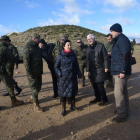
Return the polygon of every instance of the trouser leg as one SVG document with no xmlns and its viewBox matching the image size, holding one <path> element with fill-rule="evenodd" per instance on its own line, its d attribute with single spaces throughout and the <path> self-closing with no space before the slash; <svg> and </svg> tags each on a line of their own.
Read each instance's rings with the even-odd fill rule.
<svg viewBox="0 0 140 140">
<path fill-rule="evenodd" d="M 36 76 L 34 76 L 33 79 L 31 79 L 28 77 L 29 84 L 31 89 L 31 94 L 33 98 L 33 101 L 38 101 L 38 94 L 41 89 L 42 83 L 42 76 L 40 75 Z"/>
<path fill-rule="evenodd" d="M 4 83 L 5 84 L 8 91 L 8 93 L 9 93 L 11 98 L 15 97 L 14 92 L 14 86 L 12 77 L 8 75 L 7 71 L 6 73 L 2 74 L 0 74 L 0 78 Z"/>
<path fill-rule="evenodd" d="M 104 82 L 98 82 L 97 84 L 98 92 L 100 93 L 102 100 L 103 101 L 107 102 L 108 100 L 106 94 L 106 92 L 104 86 Z"/>
<path fill-rule="evenodd" d="M 96 99 L 99 101 L 101 101 L 101 96 L 98 88 L 97 83 L 92 83 L 95 95 Z"/>
<path fill-rule="evenodd" d="M 126 118 L 127 113 L 129 109 L 129 100 L 127 87 L 127 83 L 129 76 L 126 75 L 123 79 L 118 77 L 118 75 L 115 75 L 113 76 L 115 84 L 114 91 L 115 100 L 116 104 L 116 108 L 118 113 L 118 116 L 122 118 Z"/>
<path fill-rule="evenodd" d="M 57 81 L 57 77 L 55 73 L 54 66 L 52 65 L 48 65 L 49 68 L 51 72 L 52 77 L 53 85 L 54 96 L 58 96 L 58 88 Z"/>
</svg>

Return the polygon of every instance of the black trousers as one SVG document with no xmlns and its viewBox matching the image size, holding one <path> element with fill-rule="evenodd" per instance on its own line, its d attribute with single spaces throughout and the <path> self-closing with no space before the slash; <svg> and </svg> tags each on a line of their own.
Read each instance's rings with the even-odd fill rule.
<svg viewBox="0 0 140 140">
<path fill-rule="evenodd" d="M 57 78 L 54 68 L 54 65 L 49 63 L 48 64 L 48 68 L 50 69 L 52 77 L 53 85 L 54 96 L 58 96 L 58 91 Z"/>
<path fill-rule="evenodd" d="M 91 83 L 93 84 L 93 88 L 95 93 L 95 96 L 98 101 L 102 101 L 100 100 L 104 101 L 108 101 L 106 94 L 106 92 L 104 86 L 104 82 L 99 82 L 97 83 Z"/>
<path fill-rule="evenodd" d="M 61 97 L 60 101 L 62 102 L 66 102 L 66 98 L 68 97 Z M 75 100 L 75 96 L 74 94 L 71 98 L 70 96 L 70 100 Z"/>
</svg>

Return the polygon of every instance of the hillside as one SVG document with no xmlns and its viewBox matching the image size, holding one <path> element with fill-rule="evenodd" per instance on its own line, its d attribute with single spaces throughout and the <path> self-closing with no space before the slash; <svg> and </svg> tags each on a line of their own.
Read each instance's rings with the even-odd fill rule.
<svg viewBox="0 0 140 140">
<path fill-rule="evenodd" d="M 80 37 L 81 38 L 83 39 L 84 43 L 87 43 L 86 36 L 91 33 L 95 35 L 97 40 L 101 42 L 106 42 L 105 34 L 100 33 L 96 31 L 85 28 L 79 26 L 71 25 L 52 25 L 54 26 L 50 26 L 38 27 L 32 28 L 26 31 L 19 34 L 15 33 L 14 33 L 9 36 L 13 44 L 18 47 L 19 50 L 22 46 L 23 46 L 30 40 L 32 35 L 35 33 L 39 33 L 41 36 L 41 38 L 44 38 L 46 42 L 51 43 L 56 43 L 56 42 L 61 35 L 62 37 L 65 33 L 68 34 L 69 34 L 69 38 L 72 42 L 73 44 L 73 48 L 76 44 L 76 39 Z"/>
</svg>

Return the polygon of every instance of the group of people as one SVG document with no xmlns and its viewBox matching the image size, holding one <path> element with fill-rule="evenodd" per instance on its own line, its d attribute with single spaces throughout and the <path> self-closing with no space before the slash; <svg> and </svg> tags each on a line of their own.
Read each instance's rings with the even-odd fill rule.
<svg viewBox="0 0 140 140">
<path fill-rule="evenodd" d="M 89 34 L 87 37 L 88 45 L 84 44 L 81 38 L 77 38 L 77 46 L 73 51 L 71 42 L 68 38 L 68 35 L 59 38 L 56 45 L 52 43 L 47 44 L 44 39 L 40 39 L 40 34 L 35 33 L 30 41 L 26 45 L 23 50 L 23 61 L 26 71 L 29 84 L 31 91 L 31 95 L 29 101 L 33 103 L 35 110 L 39 112 L 43 112 L 43 108 L 39 106 L 38 94 L 41 89 L 42 84 L 43 64 L 42 58 L 46 61 L 51 72 L 53 83 L 54 98 L 60 96 L 60 100 L 62 105 L 62 116 L 66 116 L 66 106 L 67 100 L 71 105 L 70 110 L 77 110 L 75 103 L 75 97 L 78 91 L 78 81 L 82 80 L 82 87 L 86 86 L 85 85 L 85 81 L 84 70 L 86 68 L 87 73 L 94 90 L 95 95 L 95 99 L 90 101 L 90 104 L 97 104 L 100 106 L 104 106 L 109 104 L 104 85 L 104 81 L 110 78 L 114 87 L 114 92 L 116 105 L 116 109 L 117 117 L 113 118 L 112 121 L 120 123 L 125 121 L 129 115 L 129 100 L 127 86 L 127 82 L 131 73 L 131 44 L 129 40 L 122 32 L 122 28 L 120 24 L 116 23 L 110 27 L 110 34 L 107 35 L 107 39 L 109 43 L 106 47 L 103 43 L 98 42 L 93 34 Z M 9 50 L 11 45 L 6 44 L 11 40 L 6 36 L 1 36 L 0 53 L 0 78 L 6 85 L 7 89 L 12 101 L 12 106 L 17 106 L 23 104 L 23 101 L 18 101 L 15 96 L 14 91 L 14 87 L 18 87 L 16 83 L 6 69 L 6 65 L 8 62 L 17 64 L 19 60 L 16 56 L 8 55 Z M 17 92 L 17 95 L 23 90 L 19 88 Z"/>
</svg>

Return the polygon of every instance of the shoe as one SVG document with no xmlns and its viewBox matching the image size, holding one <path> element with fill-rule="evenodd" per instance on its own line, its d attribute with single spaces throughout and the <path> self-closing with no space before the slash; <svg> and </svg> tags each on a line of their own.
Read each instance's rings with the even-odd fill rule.
<svg viewBox="0 0 140 140">
<path fill-rule="evenodd" d="M 54 99 L 58 97 L 58 95 L 54 95 L 53 97 Z"/>
<path fill-rule="evenodd" d="M 3 96 L 9 96 L 9 93 L 8 92 L 2 95 Z"/>
<path fill-rule="evenodd" d="M 90 101 L 90 104 L 95 104 L 101 101 L 99 100 L 98 100 L 95 98 L 94 100 Z"/>
<path fill-rule="evenodd" d="M 105 106 L 109 104 L 108 101 L 102 101 L 97 104 L 100 106 Z"/>
<path fill-rule="evenodd" d="M 126 120 L 126 118 L 122 118 L 118 116 L 114 118 L 113 117 L 112 122 L 114 122 L 119 123 L 127 121 Z"/>
<path fill-rule="evenodd" d="M 15 96 L 17 96 L 21 93 L 22 89 L 16 85 L 15 88 L 17 92 L 16 92 Z"/>
<path fill-rule="evenodd" d="M 38 101 L 34 101 L 33 103 L 34 107 L 34 110 L 38 112 L 44 112 L 44 109 L 40 107 Z"/>
<path fill-rule="evenodd" d="M 25 103 L 21 100 L 21 101 L 16 99 L 14 96 L 12 99 L 11 97 L 11 105 L 12 107 L 16 106 L 20 106 L 21 105 Z"/>
<path fill-rule="evenodd" d="M 61 102 L 62 108 L 62 110 L 61 115 L 64 116 L 66 115 L 66 102 Z"/>
</svg>

